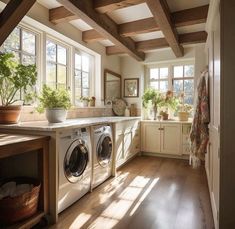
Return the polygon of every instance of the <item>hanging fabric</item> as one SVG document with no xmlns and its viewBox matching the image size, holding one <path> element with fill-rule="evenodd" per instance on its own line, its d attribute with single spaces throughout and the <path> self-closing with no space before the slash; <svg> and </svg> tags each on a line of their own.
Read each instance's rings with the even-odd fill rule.
<svg viewBox="0 0 235 229">
<path fill-rule="evenodd" d="M 202 72 L 197 88 L 197 98 L 194 116 L 191 129 L 190 136 L 191 151 L 190 160 L 192 160 L 192 164 L 194 168 L 199 167 L 202 161 L 206 160 L 205 159 L 205 155 L 207 147 L 207 144 L 209 140 L 209 130 L 208 125 L 210 120 L 209 105 L 209 100 L 207 88 L 207 77 L 208 71 L 206 68 L 206 70 Z"/>
</svg>

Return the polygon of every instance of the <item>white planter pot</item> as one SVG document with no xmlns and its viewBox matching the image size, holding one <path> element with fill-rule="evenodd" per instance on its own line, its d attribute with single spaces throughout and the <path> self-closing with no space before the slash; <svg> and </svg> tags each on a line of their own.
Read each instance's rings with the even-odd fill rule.
<svg viewBox="0 0 235 229">
<path fill-rule="evenodd" d="M 53 123 L 57 123 L 64 122 L 66 119 L 67 114 L 67 110 L 66 110 L 62 108 L 53 108 L 49 109 L 50 108 L 46 109 L 46 117 L 48 121 L 48 122 Z"/>
</svg>

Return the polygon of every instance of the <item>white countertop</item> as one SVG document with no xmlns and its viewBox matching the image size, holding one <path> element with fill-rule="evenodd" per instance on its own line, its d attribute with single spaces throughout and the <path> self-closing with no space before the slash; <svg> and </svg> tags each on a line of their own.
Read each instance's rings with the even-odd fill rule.
<svg viewBox="0 0 235 229">
<path fill-rule="evenodd" d="M 17 123 L 19 124 L 4 125 L 0 125 L 0 130 L 3 129 L 33 130 L 42 131 L 54 131 L 63 129 L 78 128 L 88 126 L 97 125 L 107 123 L 113 123 L 125 121 L 139 119 L 140 121 L 141 117 L 129 117 L 113 116 L 111 117 L 97 117 L 87 118 L 69 119 L 62 123 L 49 123 L 46 121 L 23 122 Z"/>
<path fill-rule="evenodd" d="M 162 121 L 154 120 L 141 120 L 141 122 L 147 122 L 162 123 L 173 123 L 178 124 L 176 123 L 183 124 L 192 124 L 192 119 L 190 119 L 187 121 L 180 121 L 176 119 L 171 119 L 167 120 L 160 120 Z"/>
</svg>

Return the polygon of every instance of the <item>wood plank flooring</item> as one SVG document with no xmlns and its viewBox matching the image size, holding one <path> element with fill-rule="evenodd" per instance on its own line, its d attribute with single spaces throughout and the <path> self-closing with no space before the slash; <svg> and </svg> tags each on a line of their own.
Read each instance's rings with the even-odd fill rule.
<svg viewBox="0 0 235 229">
<path fill-rule="evenodd" d="M 58 223 L 50 227 L 52 229 L 76 229 L 81 228 L 88 229 L 108 229 L 112 228 L 117 229 L 212 229 L 214 228 L 205 171 L 203 168 L 197 169 L 193 169 L 189 166 L 187 161 L 181 160 L 144 156 L 135 158 L 118 171 L 117 177 L 110 179 L 95 189 L 93 192 L 86 195 L 66 210 L 60 214 Z"/>
</svg>

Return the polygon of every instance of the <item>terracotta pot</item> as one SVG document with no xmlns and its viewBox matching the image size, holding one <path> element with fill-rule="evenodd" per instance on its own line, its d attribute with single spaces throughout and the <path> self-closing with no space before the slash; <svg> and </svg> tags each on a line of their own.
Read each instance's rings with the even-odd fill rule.
<svg viewBox="0 0 235 229">
<path fill-rule="evenodd" d="M 8 106 L 0 106 L 0 124 L 14 124 L 18 123 L 20 117 L 21 109 L 22 111 L 22 106 L 20 105 L 12 105 Z"/>
<path fill-rule="evenodd" d="M 164 120 L 168 120 L 168 118 L 169 114 L 166 113 L 162 115 L 162 119 Z"/>
</svg>

